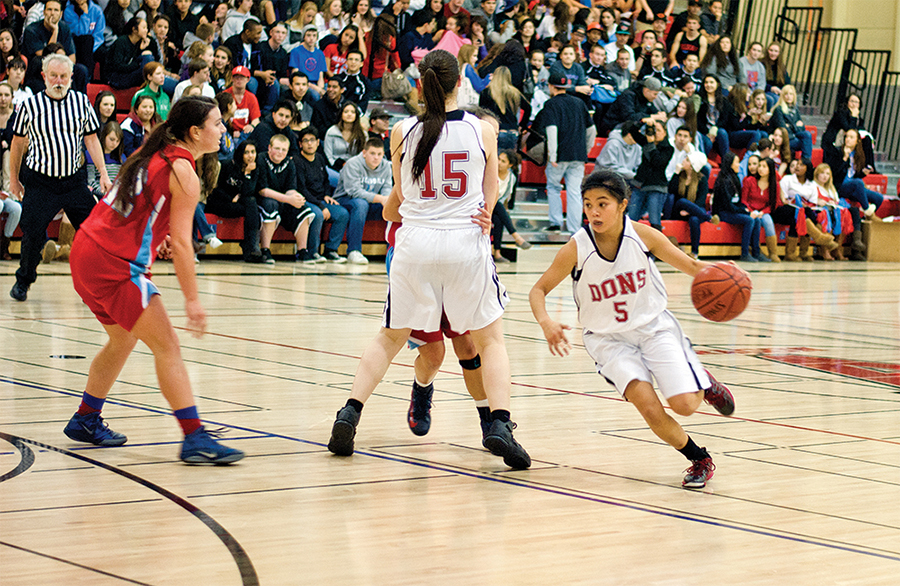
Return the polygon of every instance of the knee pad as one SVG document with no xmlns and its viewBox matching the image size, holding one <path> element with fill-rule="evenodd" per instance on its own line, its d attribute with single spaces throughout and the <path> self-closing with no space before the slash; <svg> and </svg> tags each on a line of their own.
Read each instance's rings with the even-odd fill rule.
<svg viewBox="0 0 900 586">
<path fill-rule="evenodd" d="M 481 367 L 481 363 L 480 354 L 476 354 L 472 359 L 460 360 L 459 359 L 459 363 L 462 368 L 466 370 L 476 370 Z"/>
</svg>

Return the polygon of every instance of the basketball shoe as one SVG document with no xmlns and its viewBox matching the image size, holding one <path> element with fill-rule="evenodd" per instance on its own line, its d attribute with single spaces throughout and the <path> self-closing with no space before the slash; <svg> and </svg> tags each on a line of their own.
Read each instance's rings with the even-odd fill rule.
<svg viewBox="0 0 900 586">
<path fill-rule="evenodd" d="M 704 390 L 704 401 L 715 408 L 721 414 L 727 416 L 732 415 L 735 409 L 735 404 L 733 396 L 729 389 L 718 381 L 713 376 L 707 369 L 706 372 L 711 382 L 711 386 Z"/>
<path fill-rule="evenodd" d="M 413 386 L 408 413 L 408 424 L 411 431 L 418 436 L 423 436 L 427 434 L 430 429 L 431 418 L 430 413 L 434 388 L 432 383 L 423 387 L 414 381 Z"/>
<path fill-rule="evenodd" d="M 327 446 L 328 450 L 337 455 L 342 456 L 349 456 L 353 454 L 354 450 L 354 439 L 360 415 L 354 408 L 348 405 L 337 412 L 336 420 L 333 426 L 331 437 Z"/>
<path fill-rule="evenodd" d="M 532 463 L 530 457 L 524 449 L 512 436 L 512 430 L 516 427 L 512 421 L 506 422 L 496 419 L 493 420 L 487 433 L 483 439 L 483 446 L 489 450 L 494 455 L 503 457 L 504 463 L 512 469 L 528 469 Z"/>
<path fill-rule="evenodd" d="M 202 426 L 185 437 L 182 446 L 180 457 L 183 462 L 194 464 L 230 464 L 243 458 L 245 454 L 239 450 L 227 447 L 217 442 L 213 436 L 218 434 L 208 431 Z"/>
<path fill-rule="evenodd" d="M 704 488 L 707 481 L 713 477 L 715 469 L 715 465 L 710 456 L 700 460 L 694 460 L 689 468 L 685 470 L 685 476 L 683 480 L 683 487 L 688 488 Z"/>
<path fill-rule="evenodd" d="M 74 414 L 64 429 L 64 434 L 72 440 L 106 447 L 123 445 L 127 440 L 126 435 L 110 430 L 108 424 L 102 419 L 100 411 L 84 415 Z"/>
</svg>

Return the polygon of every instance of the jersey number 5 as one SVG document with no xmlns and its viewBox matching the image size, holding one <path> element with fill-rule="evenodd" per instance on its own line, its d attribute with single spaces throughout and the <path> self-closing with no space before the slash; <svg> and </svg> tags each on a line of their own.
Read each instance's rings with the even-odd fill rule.
<svg viewBox="0 0 900 586">
<path fill-rule="evenodd" d="M 442 159 L 443 177 L 441 183 L 441 191 L 448 199 L 457 199 L 462 197 L 467 193 L 468 185 L 468 177 L 465 171 L 455 169 L 454 164 L 458 162 L 467 162 L 469 158 L 469 152 L 444 152 Z M 437 190 L 433 178 L 431 161 L 430 158 L 423 172 L 423 188 L 420 197 L 425 200 L 432 200 L 437 199 Z"/>
<path fill-rule="evenodd" d="M 620 302 L 616 302 L 613 304 L 614 310 L 616 314 L 615 321 L 622 323 L 628 321 L 627 302 L 622 301 Z"/>
</svg>

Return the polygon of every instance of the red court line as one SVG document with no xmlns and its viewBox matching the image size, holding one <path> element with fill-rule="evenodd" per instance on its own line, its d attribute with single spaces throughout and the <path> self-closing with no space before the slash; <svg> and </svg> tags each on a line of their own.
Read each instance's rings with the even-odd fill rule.
<svg viewBox="0 0 900 586">
<path fill-rule="evenodd" d="M 735 416 L 726 417 L 716 413 L 710 413 L 702 411 L 696 411 L 696 413 L 731 420 L 774 426 L 803 431 L 826 434 L 838 437 L 870 441 L 900 446 L 900 441 L 876 438 L 808 427 Z M 225 334 L 207 332 L 206 335 L 246 342 L 250 342 L 284 348 L 304 351 L 351 359 L 360 360 L 359 356 L 342 353 L 316 349 L 278 342 L 273 342 Z M 621 402 L 626 402 L 623 398 L 605 396 L 588 393 L 516 382 L 512 382 L 515 386 L 606 400 Z M 414 369 L 414 365 L 395 362 L 390 363 L 392 364 Z M 461 376 L 456 373 L 440 370 L 441 373 Z M 186 328 L 176 327 L 181 330 L 190 331 Z"/>
</svg>

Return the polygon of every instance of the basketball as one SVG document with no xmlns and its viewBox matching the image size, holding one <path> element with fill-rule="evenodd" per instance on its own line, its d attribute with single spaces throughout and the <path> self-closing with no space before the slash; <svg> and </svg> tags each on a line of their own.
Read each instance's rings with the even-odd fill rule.
<svg viewBox="0 0 900 586">
<path fill-rule="evenodd" d="M 724 322 L 729 321 L 740 315 L 748 305 L 751 295 L 752 285 L 749 277 L 746 272 L 731 263 L 715 263 L 704 268 L 695 276 L 691 288 L 691 297 L 694 306 L 703 317 L 715 322 Z"/>
</svg>

